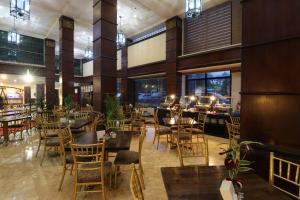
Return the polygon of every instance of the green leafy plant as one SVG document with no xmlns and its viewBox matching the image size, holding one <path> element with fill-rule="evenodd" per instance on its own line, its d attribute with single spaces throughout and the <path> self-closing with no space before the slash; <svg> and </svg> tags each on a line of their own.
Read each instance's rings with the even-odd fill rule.
<svg viewBox="0 0 300 200">
<path fill-rule="evenodd" d="M 110 95 L 106 95 L 106 97 L 104 101 L 105 103 L 106 112 L 106 116 L 108 120 L 119 120 L 123 119 L 123 115 L 122 106 L 121 107 L 120 102 L 117 97 Z"/>
<path fill-rule="evenodd" d="M 37 96 L 36 100 L 35 101 L 36 104 L 39 108 L 44 109 L 45 104 L 44 99 L 42 96 Z"/>
<path fill-rule="evenodd" d="M 76 106 L 71 95 L 67 95 L 69 96 L 65 97 L 64 102 L 65 107 L 69 110 L 74 109 Z"/>
<path fill-rule="evenodd" d="M 238 180 L 238 173 L 241 172 L 246 172 L 251 170 L 253 169 L 249 166 L 255 161 L 251 161 L 245 160 L 246 156 L 251 150 L 251 145 L 255 144 L 258 145 L 263 145 L 262 143 L 250 141 L 242 141 L 242 142 L 234 144 L 230 147 L 226 149 L 224 148 L 220 148 L 224 151 L 218 154 L 222 155 L 226 155 L 224 162 L 225 167 L 228 171 L 228 176 L 229 176 L 228 180 L 230 180 L 234 183 L 238 184 L 239 187 L 242 187 L 242 183 Z M 242 151 L 242 157 L 239 156 Z"/>
</svg>

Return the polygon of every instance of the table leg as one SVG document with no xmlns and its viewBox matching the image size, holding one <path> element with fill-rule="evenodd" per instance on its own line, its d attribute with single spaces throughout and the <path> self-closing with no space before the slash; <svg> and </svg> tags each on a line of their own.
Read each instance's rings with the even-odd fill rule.
<svg viewBox="0 0 300 200">
<path fill-rule="evenodd" d="M 8 129 L 8 122 L 5 122 L 4 120 L 3 125 L 3 130 L 4 140 L 4 144 L 7 145 L 9 140 Z"/>
</svg>

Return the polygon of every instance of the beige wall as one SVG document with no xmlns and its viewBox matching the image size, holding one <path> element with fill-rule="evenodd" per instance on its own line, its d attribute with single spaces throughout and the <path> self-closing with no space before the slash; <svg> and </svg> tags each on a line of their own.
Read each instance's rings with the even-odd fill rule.
<svg viewBox="0 0 300 200">
<path fill-rule="evenodd" d="M 241 88 L 241 72 L 233 72 L 232 75 L 232 82 L 231 95 L 233 99 L 232 100 L 232 106 L 233 110 L 236 110 L 236 104 L 239 102 L 241 98 L 239 92 L 240 94 Z"/>
<path fill-rule="evenodd" d="M 138 43 L 128 47 L 128 68 L 159 61 L 165 60 L 166 58 L 166 35 L 165 33 L 157 36 L 144 41 Z"/>
<path fill-rule="evenodd" d="M 121 50 L 118 50 L 117 53 L 117 70 L 121 70 L 122 69 L 121 62 Z"/>
</svg>

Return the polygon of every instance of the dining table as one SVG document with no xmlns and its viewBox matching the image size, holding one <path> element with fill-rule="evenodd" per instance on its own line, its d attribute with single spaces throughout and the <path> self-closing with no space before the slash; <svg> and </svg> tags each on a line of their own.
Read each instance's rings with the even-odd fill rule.
<svg viewBox="0 0 300 200">
<path fill-rule="evenodd" d="M 106 139 L 106 145 L 105 150 L 108 152 L 117 152 L 121 150 L 129 150 L 133 133 L 133 131 L 117 131 L 116 138 L 109 137 L 111 138 Z M 74 136 L 74 143 L 79 144 L 97 144 L 99 141 L 96 133 L 88 132 L 84 132 L 86 133 L 77 134 L 79 135 Z"/>
<path fill-rule="evenodd" d="M 161 172 L 164 184 L 167 194 L 169 200 L 223 200 L 219 189 L 221 185 L 222 180 L 226 178 L 228 172 L 224 166 L 186 166 L 182 167 L 162 167 Z M 244 197 L 243 200 L 292 200 L 289 196 L 277 189 L 271 186 L 270 184 L 253 172 L 247 172 L 239 175 L 239 179 L 242 181 L 243 185 L 242 192 Z"/>
<path fill-rule="evenodd" d="M 2 124 L 3 130 L 4 141 L 4 145 L 7 145 L 9 141 L 9 123 L 20 121 L 26 120 L 29 121 L 31 120 L 31 115 L 22 114 L 20 115 L 15 115 L 0 117 L 0 123 Z"/>
<path fill-rule="evenodd" d="M 163 118 L 163 121 L 166 126 L 174 126 L 179 124 L 184 125 L 197 125 L 197 121 L 190 117 L 167 117 Z"/>
</svg>

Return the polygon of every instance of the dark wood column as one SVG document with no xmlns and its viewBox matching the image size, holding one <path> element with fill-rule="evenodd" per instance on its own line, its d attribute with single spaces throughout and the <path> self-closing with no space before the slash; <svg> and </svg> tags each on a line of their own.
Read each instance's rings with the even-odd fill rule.
<svg viewBox="0 0 300 200">
<path fill-rule="evenodd" d="M 300 98 L 299 66 L 300 60 L 299 52 L 300 46 L 300 19 L 299 15 L 300 5 L 300 1 L 290 0 L 279 0 L 275 1 L 271 0 L 244 0 L 242 4 L 243 21 L 242 46 L 242 79 L 241 135 L 242 139 L 260 141 L 266 145 L 262 148 L 266 151 L 258 151 L 255 166 L 256 171 L 267 179 L 268 174 L 269 158 L 269 151 L 274 151 L 278 154 L 290 157 L 295 156 L 299 161 L 300 149 L 300 142 L 299 138 L 300 128 L 299 124 Z"/>
<path fill-rule="evenodd" d="M 126 46 L 121 49 L 121 64 L 122 70 L 121 68 L 122 73 L 121 82 L 122 92 L 124 103 L 128 104 L 129 102 L 130 104 L 130 94 L 129 81 L 127 72 L 128 66 L 128 47 Z"/>
<path fill-rule="evenodd" d="M 116 94 L 116 82 L 117 60 L 117 55 L 116 43 L 117 23 L 117 0 L 94 0 L 93 11 L 93 42 L 94 64 L 93 69 L 94 73 L 93 80 L 93 106 L 95 110 L 100 111 L 104 111 L 104 99 L 106 94 Z"/>
<path fill-rule="evenodd" d="M 26 104 L 30 103 L 31 99 L 31 87 L 29 86 L 25 86 L 24 89 L 24 103 Z"/>
<path fill-rule="evenodd" d="M 56 101 L 55 100 L 55 41 L 51 39 L 45 39 L 44 42 L 45 61 L 46 73 L 46 100 L 47 108 L 49 109 L 53 109 L 54 106 Z"/>
<path fill-rule="evenodd" d="M 62 97 L 64 98 L 68 96 L 69 95 L 73 96 L 74 94 L 74 64 L 73 66 L 74 58 L 74 20 L 71 18 L 65 16 L 61 16 L 59 20 L 59 34 L 60 56 L 60 60 L 62 80 Z"/>
<path fill-rule="evenodd" d="M 166 70 L 167 86 L 167 93 L 168 95 L 175 94 L 178 96 L 182 95 L 181 94 L 181 80 L 180 75 L 177 71 L 178 62 L 177 58 L 182 54 L 182 19 L 176 16 L 166 21 L 166 62 L 167 66 Z"/>
<path fill-rule="evenodd" d="M 36 87 L 36 97 L 40 97 L 44 99 L 45 95 L 45 84 L 37 84 Z"/>
</svg>

